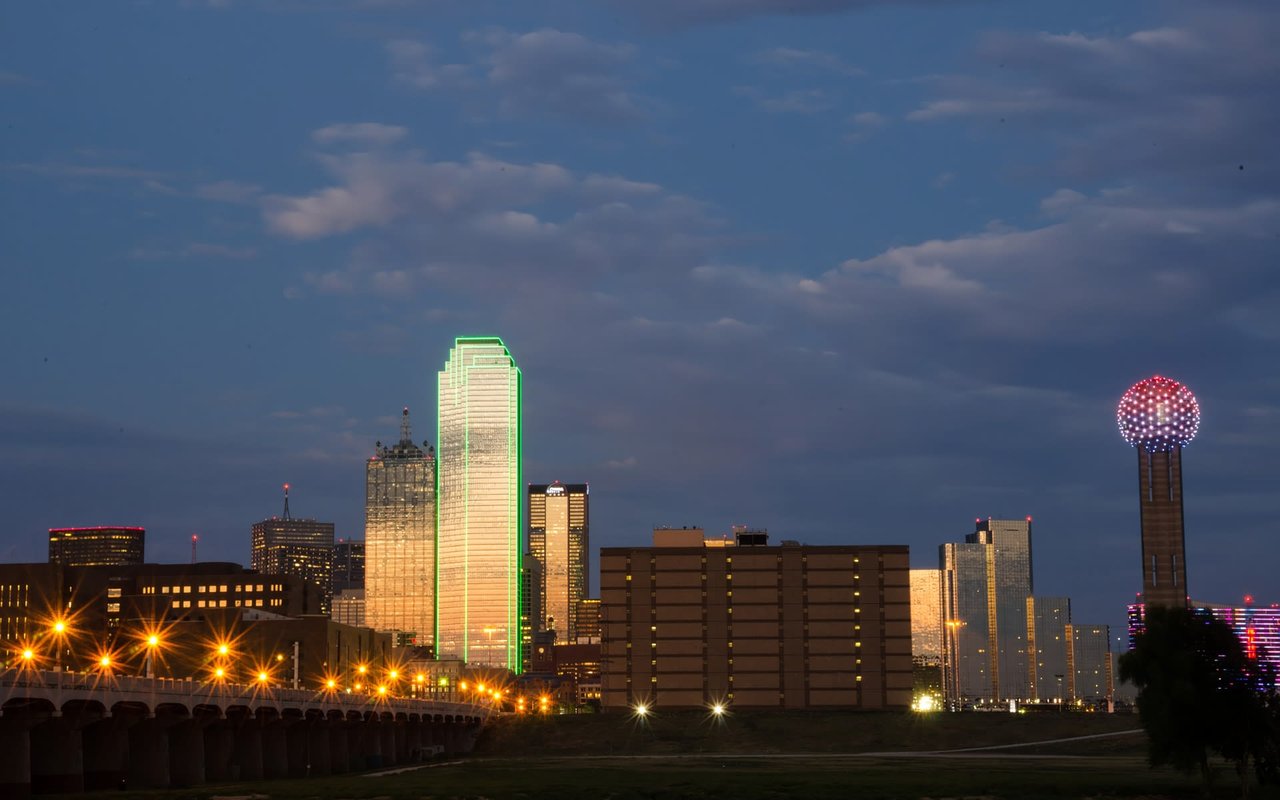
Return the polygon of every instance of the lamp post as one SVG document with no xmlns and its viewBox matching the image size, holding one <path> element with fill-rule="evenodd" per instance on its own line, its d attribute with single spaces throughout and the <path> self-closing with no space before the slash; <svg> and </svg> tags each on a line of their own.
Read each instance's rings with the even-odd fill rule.
<svg viewBox="0 0 1280 800">
<path fill-rule="evenodd" d="M 147 636 L 145 643 L 146 647 L 145 654 L 145 677 L 152 679 L 155 677 L 154 670 L 154 654 L 161 644 L 160 636 L 156 633 L 152 633 Z"/>
</svg>

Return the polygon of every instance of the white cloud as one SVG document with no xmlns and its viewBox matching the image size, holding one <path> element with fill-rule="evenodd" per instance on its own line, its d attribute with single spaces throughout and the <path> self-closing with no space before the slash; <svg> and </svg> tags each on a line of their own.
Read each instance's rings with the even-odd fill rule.
<svg viewBox="0 0 1280 800">
<path fill-rule="evenodd" d="M 331 125 L 312 131 L 312 139 L 319 144 L 326 145 L 345 143 L 374 146 L 386 146 L 400 141 L 409 132 L 404 127 L 371 122 L 341 123 Z"/>
</svg>

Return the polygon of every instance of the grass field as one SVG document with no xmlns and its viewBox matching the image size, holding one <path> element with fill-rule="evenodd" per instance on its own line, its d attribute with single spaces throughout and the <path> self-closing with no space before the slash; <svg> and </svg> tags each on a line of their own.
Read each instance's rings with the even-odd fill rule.
<svg viewBox="0 0 1280 800">
<path fill-rule="evenodd" d="M 489 727 L 472 757 L 389 775 L 360 775 L 144 793 L 112 792 L 98 797 L 204 798 L 258 795 L 273 800 L 346 799 L 420 800 L 426 798 L 630 799 L 711 798 L 715 799 L 852 798 L 859 800 L 977 798 L 1194 798 L 1202 796 L 1198 777 L 1145 766 L 1145 739 L 1140 733 L 982 752 L 967 748 L 1001 746 L 1118 732 L 1137 727 L 1133 716 L 968 714 L 738 713 L 717 725 L 698 713 L 664 713 L 641 724 L 624 715 L 500 719 Z M 1240 797 L 1235 776 L 1224 769 L 1213 797 Z M 1253 798 L 1275 800 L 1280 792 L 1255 792 Z M 959 753 L 930 752 L 965 749 Z"/>
</svg>

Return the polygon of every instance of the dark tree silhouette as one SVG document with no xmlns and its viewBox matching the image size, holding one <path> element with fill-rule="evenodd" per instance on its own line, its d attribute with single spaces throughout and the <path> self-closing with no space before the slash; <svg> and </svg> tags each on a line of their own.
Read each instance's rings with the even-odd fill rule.
<svg viewBox="0 0 1280 800">
<path fill-rule="evenodd" d="M 1273 722 L 1267 696 L 1274 690 L 1274 678 L 1263 659 L 1249 659 L 1232 629 L 1206 612 L 1156 606 L 1146 610 L 1145 630 L 1137 636 L 1134 649 L 1120 658 L 1120 677 L 1139 688 L 1137 701 L 1140 718 L 1149 739 L 1149 761 L 1154 766 L 1167 764 L 1186 771 L 1199 770 L 1207 786 L 1212 779 L 1211 756 L 1215 753 L 1233 762 L 1247 792 L 1250 759 L 1262 767 Z"/>
</svg>

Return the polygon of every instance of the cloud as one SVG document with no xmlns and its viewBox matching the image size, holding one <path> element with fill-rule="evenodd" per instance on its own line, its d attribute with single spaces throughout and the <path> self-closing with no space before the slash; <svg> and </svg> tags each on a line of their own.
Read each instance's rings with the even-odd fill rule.
<svg viewBox="0 0 1280 800">
<path fill-rule="evenodd" d="M 312 140 L 321 145 L 350 144 L 374 146 L 386 146 L 400 141 L 408 132 L 405 127 L 369 122 L 361 123 L 343 123 L 326 126 L 312 132 Z"/>
<path fill-rule="evenodd" d="M 54 178 L 159 181 L 169 178 L 167 173 L 125 166 L 105 164 L 75 164 L 63 162 L 22 162 L 19 163 L 0 164 L 0 168 Z"/>
<path fill-rule="evenodd" d="M 193 191 L 194 196 L 200 199 L 233 204 L 246 204 L 256 202 L 262 192 L 261 186 L 254 184 L 228 180 L 200 184 L 195 187 Z"/>
<path fill-rule="evenodd" d="M 1157 27 L 1125 35 L 1089 36 L 1078 33 L 991 33 L 984 38 L 978 52 L 986 70 L 937 79 L 935 96 L 909 113 L 907 119 L 925 124 L 961 119 L 982 127 L 1008 123 L 1045 132 L 1055 142 L 1057 174 L 1077 179 L 1106 179 L 1115 174 L 1184 181 L 1203 189 L 1258 195 L 1268 193 L 1280 180 L 1280 157 L 1274 147 L 1274 132 L 1280 129 L 1280 53 L 1273 44 L 1280 35 L 1280 10 L 1264 4 L 1228 3 L 1185 15 L 1176 25 Z"/>
<path fill-rule="evenodd" d="M 249 246 L 237 247 L 214 243 L 200 242 L 192 242 L 178 249 L 172 249 L 149 247 L 137 247 L 129 252 L 129 259 L 145 261 L 158 261 L 184 259 L 198 259 L 247 260 L 256 258 L 258 254 L 257 248 Z"/>
<path fill-rule="evenodd" d="M 511 117 L 530 114 L 554 116 L 605 125 L 621 125 L 648 119 L 653 103 L 632 91 L 635 50 L 631 45 L 599 42 L 573 32 L 547 28 L 521 33 L 496 28 L 464 35 L 465 42 L 484 51 L 473 64 L 436 64 L 433 49 L 426 44 L 408 40 L 396 40 L 387 45 L 396 79 L 410 86 L 425 91 L 467 90 L 475 103 L 478 93 L 490 98 L 500 115 Z"/>
<path fill-rule="evenodd" d="M 836 75 L 848 77 L 864 75 L 866 71 L 848 64 L 836 54 L 821 50 L 784 47 L 776 47 L 755 53 L 751 57 L 751 61 L 758 64 L 779 68 L 831 73 Z"/>
<path fill-rule="evenodd" d="M 815 114 L 830 110 L 836 106 L 836 100 L 825 90 L 818 88 L 794 89 L 785 91 L 780 94 L 772 95 L 760 87 L 748 86 L 737 86 L 732 89 L 733 94 L 751 99 L 757 109 L 769 113 L 782 114 L 786 113 Z"/>
<path fill-rule="evenodd" d="M 613 4 L 656 25 L 675 27 L 736 21 L 758 16 L 775 15 L 804 16 L 843 13 L 877 6 L 894 5 L 947 5 L 961 3 L 965 0 L 612 0 Z"/>
</svg>

